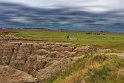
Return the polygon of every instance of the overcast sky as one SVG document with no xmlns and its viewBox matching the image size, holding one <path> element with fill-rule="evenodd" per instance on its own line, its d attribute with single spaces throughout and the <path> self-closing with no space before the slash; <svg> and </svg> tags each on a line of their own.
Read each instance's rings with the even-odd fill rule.
<svg viewBox="0 0 124 83">
<path fill-rule="evenodd" d="M 9 2 L 23 4 L 29 6 L 35 7 L 48 8 L 64 7 L 77 7 L 81 10 L 86 11 L 99 13 L 102 12 L 113 11 L 120 10 L 124 10 L 124 6 L 123 3 L 124 5 L 124 0 L 0 0 L 0 2 Z"/>
</svg>

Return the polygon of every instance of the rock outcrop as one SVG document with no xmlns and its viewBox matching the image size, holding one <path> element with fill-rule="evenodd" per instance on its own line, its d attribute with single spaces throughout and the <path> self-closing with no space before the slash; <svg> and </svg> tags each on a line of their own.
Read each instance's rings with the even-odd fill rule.
<svg viewBox="0 0 124 83">
<path fill-rule="evenodd" d="M 36 79 L 30 75 L 22 71 L 16 69 L 8 66 L 4 66 L 0 65 L 0 83 L 36 83 L 37 81 L 37 79 Z"/>
<path fill-rule="evenodd" d="M 5 37 L 4 39 L 2 36 L 3 40 L 0 40 L 0 65 L 2 65 L 4 66 L 0 66 L 0 83 L 1 83 L 5 80 L 6 80 L 4 83 L 34 83 L 34 78 L 37 78 L 37 83 L 39 80 L 39 83 L 44 83 L 49 77 L 58 72 L 64 69 L 65 66 L 72 64 L 76 61 L 77 61 L 80 56 L 76 56 L 80 53 L 86 51 L 93 50 L 95 50 L 90 47 L 79 47 L 69 46 L 69 43 L 48 42 L 38 41 L 21 40 L 11 39 L 9 36 L 8 42 Z M 4 73 L 1 71 L 5 71 L 6 72 L 4 76 Z M 4 79 L 4 78 L 8 78 L 8 80 Z M 25 79 L 22 78 L 25 77 L 27 78 Z M 28 81 L 25 82 L 25 80 L 26 80 Z M 10 76 L 11 74 L 12 76 L 12 77 Z M 24 80 L 24 82 L 22 81 Z M 8 36 L 7 37 L 8 39 Z M 16 77 L 13 77 L 14 76 Z M 12 80 L 9 80 L 10 79 Z M 30 81 L 31 79 L 31 82 Z M 35 81 L 36 83 L 36 80 Z"/>
</svg>

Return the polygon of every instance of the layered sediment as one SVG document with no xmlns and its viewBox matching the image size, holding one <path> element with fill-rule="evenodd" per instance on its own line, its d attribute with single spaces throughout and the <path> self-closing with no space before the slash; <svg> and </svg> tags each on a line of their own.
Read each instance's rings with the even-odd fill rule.
<svg viewBox="0 0 124 83">
<path fill-rule="evenodd" d="M 51 42 L 35 41 L 20 39 L 17 38 L 13 36 L 2 36 L 0 39 L 0 75 L 0 83 L 44 83 L 49 78 L 53 75 L 60 71 L 64 70 L 67 65 L 70 65 L 74 63 L 81 58 L 83 58 L 83 55 L 81 56 L 78 55 L 82 53 L 82 52 L 86 52 L 91 50 L 95 50 L 95 49 L 89 46 L 85 46 L 79 47 L 71 46 L 70 43 Z M 5 72 L 2 72 L 3 71 Z"/>
</svg>

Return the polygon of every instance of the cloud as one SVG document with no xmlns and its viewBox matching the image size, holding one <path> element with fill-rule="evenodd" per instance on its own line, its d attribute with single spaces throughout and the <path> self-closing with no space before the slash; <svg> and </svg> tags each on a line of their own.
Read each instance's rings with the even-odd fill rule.
<svg viewBox="0 0 124 83">
<path fill-rule="evenodd" d="M 102 12 L 113 11 L 120 10 L 124 9 L 123 2 L 124 4 L 124 0 L 0 0 L 0 2 L 6 2 L 17 3 L 26 5 L 34 7 L 46 8 L 50 8 L 63 7 L 75 7 L 83 11 L 94 12 L 98 13 Z"/>
</svg>

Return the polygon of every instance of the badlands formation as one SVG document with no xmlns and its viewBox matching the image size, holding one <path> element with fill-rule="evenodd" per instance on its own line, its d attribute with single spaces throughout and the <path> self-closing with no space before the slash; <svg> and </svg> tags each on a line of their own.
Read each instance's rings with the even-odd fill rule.
<svg viewBox="0 0 124 83">
<path fill-rule="evenodd" d="M 11 35 L 0 36 L 0 83 L 43 83 L 49 79 L 52 76 L 58 73 L 59 72 L 64 71 L 68 65 L 70 65 L 74 63 L 85 56 L 81 53 L 84 53 L 90 51 L 96 50 L 95 48 L 88 46 L 82 46 L 80 47 L 71 45 L 70 43 L 56 42 L 37 41 L 23 39 L 17 38 Z"/>
</svg>

